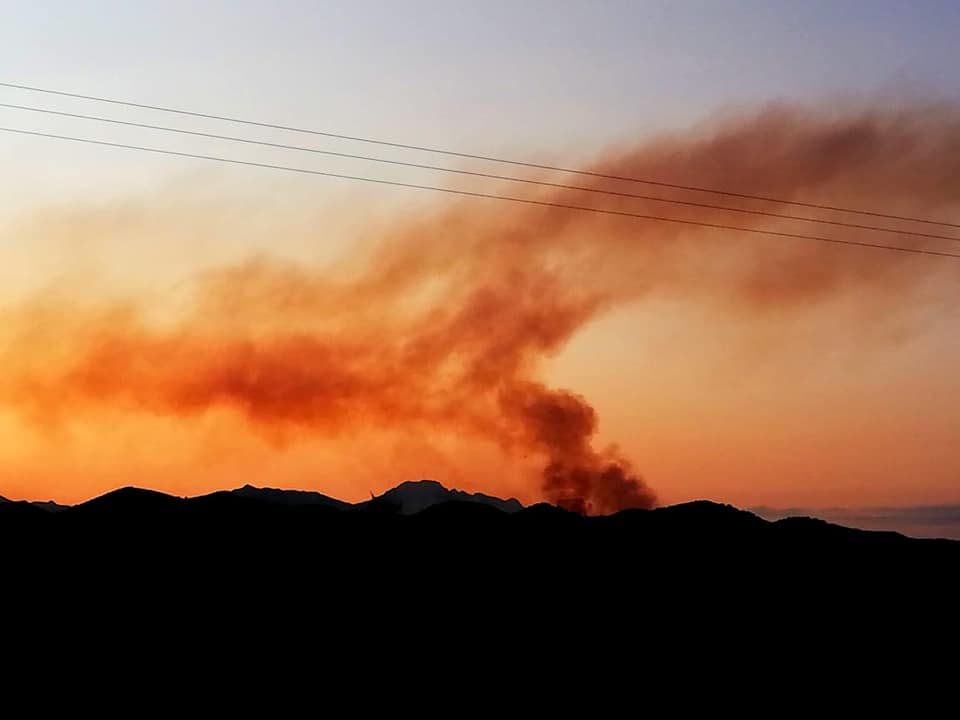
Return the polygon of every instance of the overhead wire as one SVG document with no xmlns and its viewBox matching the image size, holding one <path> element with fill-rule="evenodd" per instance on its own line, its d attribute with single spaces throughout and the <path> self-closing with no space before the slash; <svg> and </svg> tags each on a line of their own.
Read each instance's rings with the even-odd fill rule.
<svg viewBox="0 0 960 720">
<path fill-rule="evenodd" d="M 679 218 L 675 218 L 595 207 L 553 202 L 492 193 L 480 192 L 330 172 L 326 171 L 171 150 L 166 149 L 5 127 L 0 127 L 0 132 L 47 138 L 180 157 L 197 159 L 246 166 L 271 169 L 303 174 L 464 196 L 591 213 L 754 234 L 787 239 L 795 239 L 924 255 L 960 259 L 960 254 L 933 250 L 865 242 L 853 240 L 753 228 Z"/>
<path fill-rule="evenodd" d="M 922 238 L 960 242 L 960 237 L 920 232 L 834 220 L 720 205 L 570 184 L 411 162 L 360 154 L 347 153 L 319 148 L 286 144 L 154 124 L 122 120 L 103 116 L 83 114 L 9 103 L 0 103 L 0 108 L 4 108 L 131 127 L 287 150 L 305 152 L 346 159 L 351 159 L 439 172 L 581 192 L 713 210 L 819 224 Z"/>
<path fill-rule="evenodd" d="M 79 93 L 8 82 L 0 82 L 1 87 L 149 110 L 311 135 L 463 158 L 616 181 L 635 183 L 700 193 L 707 193 L 725 196 L 835 212 L 849 213 L 893 220 L 956 228 L 960 228 L 960 223 L 886 213 L 873 210 L 852 208 L 822 203 L 804 201 L 656 180 L 553 165 L 406 143 L 258 121 L 226 115 L 213 114 Z"/>
</svg>

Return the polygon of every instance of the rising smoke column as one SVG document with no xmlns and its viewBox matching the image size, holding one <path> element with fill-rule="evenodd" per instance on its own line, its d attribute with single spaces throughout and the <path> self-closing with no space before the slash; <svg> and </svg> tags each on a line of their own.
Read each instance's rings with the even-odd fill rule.
<svg viewBox="0 0 960 720">
<path fill-rule="evenodd" d="M 539 490 L 544 498 L 580 512 L 601 513 L 655 504 L 654 493 L 616 450 L 595 447 L 598 417 L 586 400 L 570 391 L 546 387 L 537 377 L 543 360 L 561 350 L 574 334 L 602 312 L 653 293 L 703 296 L 747 312 L 781 312 L 854 291 L 870 301 L 924 281 L 938 268 L 927 259 L 733 235 L 708 230 L 532 207 L 464 200 L 383 234 L 369 253 L 326 273 L 263 260 L 208 272 L 197 279 L 190 304 L 171 321 L 151 322 L 151 308 L 131 302 L 122 307 L 88 308 L 31 304 L 4 313 L 0 400 L 42 424 L 98 406 L 188 418 L 222 406 L 237 410 L 255 431 L 278 437 L 299 432 L 333 435 L 368 426 L 408 428 L 414 434 L 442 428 L 493 441 L 507 453 L 540 458 Z M 723 187 L 793 199 L 812 199 L 918 215 L 946 215 L 960 193 L 960 116 L 949 107 L 836 115 L 777 109 L 624 150 L 595 166 L 601 172 Z M 723 212 L 640 205 L 627 199 L 589 197 L 566 190 L 542 194 L 539 199 L 730 223 Z M 807 231 L 812 227 L 750 216 L 734 216 L 735 225 Z"/>
</svg>

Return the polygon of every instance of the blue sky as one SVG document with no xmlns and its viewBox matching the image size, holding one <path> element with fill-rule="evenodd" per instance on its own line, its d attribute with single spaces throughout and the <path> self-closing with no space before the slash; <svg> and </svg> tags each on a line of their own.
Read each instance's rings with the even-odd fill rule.
<svg viewBox="0 0 960 720">
<path fill-rule="evenodd" d="M 0 0 L 0 80 L 425 145 L 569 164 L 585 163 L 605 148 L 643 140 L 652 133 L 702 123 L 714 116 L 777 101 L 824 103 L 868 101 L 912 94 L 927 100 L 960 100 L 955 28 L 960 27 L 960 4 L 953 2 L 732 2 L 572 1 L 302 1 L 27 2 Z M 29 213 L 146 198 L 155 203 L 173 187 L 193 186 L 197 195 L 219 199 L 232 194 L 304 205 L 347 207 L 359 198 L 371 213 L 386 213 L 436 201 L 433 195 L 283 174 L 0 133 L 0 247 L 7 269 L 0 267 L 0 279 L 8 288 L 35 286 L 37 278 L 62 271 L 62 247 L 24 246 L 15 227 Z M 141 131 L 0 108 L 0 125 L 137 144 L 433 184 L 457 182 L 457 178 Z M 182 242 L 105 243 L 101 255 L 120 278 L 138 255 L 147 269 L 221 262 L 257 252 L 262 241 L 231 230 L 228 239 L 201 247 L 190 231 Z M 209 131 L 210 123 L 0 88 L 0 101 Z M 296 232 L 271 241 L 271 251 L 308 260 L 337 253 L 344 242 L 305 246 Z M 324 148 L 414 160 L 402 152 L 324 140 Z M 247 136 L 283 142 L 303 142 L 305 138 L 243 128 Z M 69 240 L 69 264 L 85 263 L 95 251 Z"/>
<path fill-rule="evenodd" d="M 6 80 L 484 152 L 508 152 L 533 157 L 587 157 L 599 148 L 657 130 L 698 122 L 715 112 L 773 100 L 827 101 L 906 92 L 947 99 L 960 97 L 955 31 L 960 25 L 960 3 L 943 1 L 785 2 L 498 1 L 275 2 L 9 2 L 0 2 L 0 67 Z M 56 143 L 0 136 L 0 160 L 17 170 L 17 182 L 4 181 L 7 208 L 42 178 L 46 194 L 107 193 L 184 169 L 183 161 L 123 157 L 96 149 L 70 149 L 70 167 L 64 167 L 64 148 Z M 63 123 L 3 109 L 0 124 L 56 129 Z M 4 90 L 0 101 L 43 104 L 83 111 L 86 106 Z M 91 173 L 105 180 L 91 184 Z"/>
</svg>

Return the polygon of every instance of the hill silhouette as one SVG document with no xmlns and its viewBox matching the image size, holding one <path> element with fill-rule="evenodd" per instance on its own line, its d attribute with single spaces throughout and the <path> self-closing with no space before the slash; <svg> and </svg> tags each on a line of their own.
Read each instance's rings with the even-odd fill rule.
<svg viewBox="0 0 960 720">
<path fill-rule="evenodd" d="M 448 489 L 435 480 L 406 481 L 381 495 L 359 504 L 357 508 L 387 512 L 393 512 L 405 515 L 412 515 L 442 503 L 454 503 L 466 505 L 484 505 L 504 512 L 511 513 L 520 511 L 523 507 L 516 499 L 503 499 L 481 493 L 469 493 L 454 489 Z"/>
<path fill-rule="evenodd" d="M 960 542 L 908 538 L 897 533 L 859 530 L 805 517 L 768 521 L 748 511 L 706 500 L 646 510 L 627 510 L 609 516 L 585 517 L 545 503 L 524 507 L 517 501 L 448 489 L 436 481 L 406 482 L 370 500 L 352 504 L 318 493 L 246 486 L 188 499 L 137 487 L 122 488 L 71 507 L 48 503 L 0 500 L 0 535 L 41 555 L 46 547 L 56 547 L 65 555 L 77 548 L 94 549 L 123 535 L 123 550 L 189 548 L 198 554 L 213 544 L 231 542 L 243 547 L 259 541 L 265 551 L 284 545 L 284 558 L 305 558 L 322 551 L 325 558 L 348 562 L 355 558 L 385 558 L 401 551 L 417 552 L 432 543 L 432 555 L 481 550 L 497 557 L 509 549 L 514 564 L 524 558 L 536 564 L 565 553 L 569 562 L 588 560 L 594 564 L 636 563 L 641 557 L 644 569 L 675 562 L 699 563 L 721 557 L 730 565 L 775 564 L 792 559 L 832 566 L 847 562 L 872 563 L 960 559 Z"/>
<path fill-rule="evenodd" d="M 288 506 L 321 506 L 342 509 L 349 507 L 350 503 L 333 498 L 317 492 L 268 488 L 259 488 L 248 484 L 230 492 L 237 496 L 263 502 Z"/>
<path fill-rule="evenodd" d="M 851 613 L 882 598 L 893 606 L 893 588 L 935 601 L 952 596 L 953 570 L 960 565 L 960 542 L 909 538 L 896 533 L 861 531 L 807 518 L 768 521 L 736 507 L 704 501 L 590 518 L 542 502 L 525 508 L 516 502 L 448 490 L 437 482 L 407 483 L 368 501 L 350 504 L 317 493 L 246 487 L 187 498 L 139 488 L 122 488 L 71 507 L 50 509 L 27 502 L 0 502 L 0 542 L 6 550 L 2 575 L 9 598 L 22 602 L 27 610 L 65 602 L 97 606 L 99 612 L 132 612 L 137 628 L 173 611 L 196 633 L 206 632 L 208 620 L 228 613 L 241 626 L 270 627 L 294 639 L 304 626 L 342 630 L 335 620 L 341 617 L 403 632 L 411 639 L 424 632 L 441 635 L 473 618 L 484 617 L 507 623 L 547 621 L 560 639 L 572 632 L 588 632 L 594 622 L 642 628 L 663 614 L 711 612 L 723 605 L 748 614 L 753 607 L 797 614 L 832 613 L 839 602 Z M 359 608 L 373 609 L 375 620 L 356 618 Z M 315 624 L 319 611 L 328 619 Z"/>
</svg>

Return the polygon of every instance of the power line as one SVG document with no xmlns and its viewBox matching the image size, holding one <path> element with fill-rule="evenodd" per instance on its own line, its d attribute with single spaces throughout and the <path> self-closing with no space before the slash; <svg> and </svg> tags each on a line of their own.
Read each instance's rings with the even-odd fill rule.
<svg viewBox="0 0 960 720">
<path fill-rule="evenodd" d="M 535 169 L 567 173 L 603 179 L 644 184 L 660 187 L 796 206 L 829 211 L 858 214 L 881 218 L 947 227 L 960 228 L 960 224 L 866 210 L 854 209 L 819 203 L 805 202 L 737 192 L 597 172 L 443 149 L 310 129 L 160 106 L 5 82 L 0 82 L 0 87 L 4 87 L 111 104 L 272 129 L 332 138 L 469 159 L 479 160 Z"/>
<path fill-rule="evenodd" d="M 0 103 L 0 107 L 58 116 L 88 120 L 124 126 L 133 127 L 281 149 L 306 152 L 341 158 L 360 160 L 413 168 L 534 185 L 552 188 L 679 205 L 683 206 L 806 222 L 931 239 L 960 242 L 958 237 L 916 232 L 884 227 L 763 211 L 667 198 L 560 183 L 417 163 L 365 155 L 339 152 L 317 148 L 264 141 L 241 137 L 196 131 L 166 126 L 122 120 L 101 116 L 81 114 L 36 107 L 5 103 Z"/>
<path fill-rule="evenodd" d="M 462 190 L 358 176 L 287 166 L 170 150 L 4 127 L 0 127 L 0 132 L 6 132 L 118 148 L 246 166 L 279 170 L 304 174 L 430 191 L 477 198 L 483 198 L 537 206 L 648 220 L 792 239 L 798 239 L 828 243 L 960 259 L 960 254 L 916 248 L 912 248 L 776 231 L 636 213 L 585 206 L 537 200 L 497 194 Z"/>
</svg>

